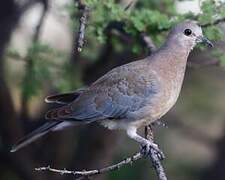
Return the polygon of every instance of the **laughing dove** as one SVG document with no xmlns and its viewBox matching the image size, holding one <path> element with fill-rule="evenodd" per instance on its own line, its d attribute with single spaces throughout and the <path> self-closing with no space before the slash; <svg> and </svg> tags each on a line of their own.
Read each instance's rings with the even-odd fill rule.
<svg viewBox="0 0 225 180">
<path fill-rule="evenodd" d="M 157 145 L 151 141 L 144 138 L 137 134 L 137 128 L 148 125 L 159 119 L 170 110 L 177 100 L 182 86 L 188 56 L 190 52 L 197 43 L 202 42 L 212 46 L 211 42 L 203 36 L 201 27 L 197 25 L 194 21 L 187 20 L 174 26 L 170 31 L 165 42 L 161 47 L 146 58 L 117 67 L 113 69 L 100 78 L 87 88 L 70 93 L 50 96 L 46 98 L 46 103 L 55 103 L 62 104 L 62 107 L 51 110 L 46 113 L 47 122 L 42 126 L 21 140 L 12 148 L 11 152 L 14 152 L 49 132 L 61 129 L 71 125 L 93 123 L 97 122 L 110 129 L 122 129 L 126 131 L 128 136 L 136 141 L 142 146 L 146 146 L 147 149 L 152 147 L 157 149 Z"/>
</svg>

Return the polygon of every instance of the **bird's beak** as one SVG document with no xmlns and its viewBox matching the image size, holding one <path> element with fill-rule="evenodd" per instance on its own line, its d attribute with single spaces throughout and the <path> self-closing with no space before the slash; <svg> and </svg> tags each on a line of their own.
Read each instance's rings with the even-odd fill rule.
<svg viewBox="0 0 225 180">
<path fill-rule="evenodd" d="M 196 40 L 198 43 L 202 43 L 208 45 L 206 46 L 213 47 L 214 46 L 210 40 L 203 36 L 198 36 Z"/>
</svg>

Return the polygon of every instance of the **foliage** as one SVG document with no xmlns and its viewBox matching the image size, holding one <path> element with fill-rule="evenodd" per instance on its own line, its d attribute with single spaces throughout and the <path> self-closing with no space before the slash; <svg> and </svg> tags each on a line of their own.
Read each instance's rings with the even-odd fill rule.
<svg viewBox="0 0 225 180">
<path fill-rule="evenodd" d="M 18 60 L 21 60 L 25 62 L 25 68 L 22 80 L 21 81 L 21 87 L 22 95 L 28 99 L 33 96 L 38 95 L 43 88 L 45 83 L 48 82 L 58 91 L 63 91 L 67 90 L 67 91 L 72 89 L 72 85 L 71 72 L 72 74 L 71 66 L 69 66 L 67 61 L 68 57 L 62 52 L 59 52 L 51 48 L 47 45 L 40 42 L 34 42 L 29 48 L 25 57 L 22 57 L 16 50 L 12 50 L 8 51 L 7 55 L 11 58 Z"/>
<path fill-rule="evenodd" d="M 132 7 L 127 9 L 115 0 L 84 0 L 84 4 L 90 8 L 90 12 L 86 29 L 85 37 L 88 43 L 85 44 L 84 53 L 81 55 L 88 58 L 85 59 L 93 60 L 97 59 L 98 49 L 106 42 L 107 36 L 105 32 L 106 27 L 112 22 L 123 22 L 123 30 L 130 35 L 133 40 L 130 49 L 135 53 L 140 53 L 142 48 L 139 39 L 140 32 L 144 32 L 152 37 L 152 39 L 157 46 L 162 43 L 167 30 L 174 24 L 184 19 L 188 18 L 197 20 L 200 24 L 213 24 L 204 28 L 204 32 L 209 39 L 216 40 L 222 39 L 224 35 L 219 27 L 214 25 L 213 22 L 219 18 L 225 18 L 225 6 L 223 4 L 209 0 L 203 1 L 201 7 L 202 12 L 197 16 L 191 13 L 181 15 L 176 12 L 173 1 L 171 0 L 153 1 L 143 0 L 139 1 Z M 46 45 L 39 42 L 35 42 L 29 47 L 27 55 L 24 59 L 26 62 L 25 73 L 22 82 L 22 94 L 28 98 L 37 94 L 43 86 L 43 84 L 47 78 L 54 88 L 60 91 L 69 90 L 74 86 L 78 86 L 82 85 L 79 67 L 75 78 L 68 60 L 69 58 L 62 53 L 57 52 Z M 69 14 L 71 19 L 71 27 L 73 30 L 79 26 L 79 15 L 78 5 L 73 2 L 65 7 Z M 111 42 L 114 47 L 114 49 L 122 52 L 125 47 L 120 41 L 119 38 L 112 38 Z M 222 66 L 225 62 L 223 53 L 216 51 L 213 55 L 217 57 L 221 62 Z M 8 54 L 15 59 L 21 58 L 18 52 L 14 51 L 10 51 Z M 75 85 L 71 82 L 76 82 Z"/>
<path fill-rule="evenodd" d="M 41 85 L 44 80 L 49 77 L 50 74 L 49 73 L 47 69 L 48 68 L 45 64 L 46 58 L 43 56 L 42 55 L 47 52 L 49 51 L 49 50 L 48 46 L 37 43 L 34 43 L 28 50 L 28 55 L 27 53 L 26 61 L 27 61 L 25 70 L 26 72 L 22 81 L 22 94 L 27 97 L 29 98 L 30 97 L 33 95 L 37 94 L 37 92 L 41 89 Z"/>
<path fill-rule="evenodd" d="M 88 38 L 93 39 L 94 36 L 100 43 L 104 43 L 106 39 L 105 29 L 110 22 L 115 21 L 120 21 L 125 24 L 123 28 L 127 33 L 131 34 L 133 38 L 137 40 L 140 32 L 144 32 L 150 35 L 155 43 L 157 45 L 161 44 L 164 35 L 165 35 L 164 31 L 169 29 L 173 25 L 181 20 L 189 18 L 198 20 L 199 24 L 207 24 L 212 23 L 219 18 L 225 18 L 225 8 L 224 4 L 220 3 L 216 3 L 211 0 L 207 0 L 202 2 L 201 7 L 202 12 L 197 16 L 191 13 L 181 15 L 176 13 L 173 1 L 169 0 L 157 1 L 145 1 L 147 0 L 138 1 L 135 7 L 127 10 L 114 0 L 102 0 L 98 1 L 94 0 L 86 0 L 85 2 L 91 9 L 90 17 L 88 23 L 87 29 L 88 33 Z M 209 38 L 213 40 L 221 39 L 223 35 L 220 28 L 213 25 L 206 28 L 205 31 Z M 134 41 L 137 43 L 131 45 L 134 47 L 132 49 L 137 53 L 138 41 Z M 162 6 L 164 7 L 163 12 L 160 10 Z"/>
</svg>

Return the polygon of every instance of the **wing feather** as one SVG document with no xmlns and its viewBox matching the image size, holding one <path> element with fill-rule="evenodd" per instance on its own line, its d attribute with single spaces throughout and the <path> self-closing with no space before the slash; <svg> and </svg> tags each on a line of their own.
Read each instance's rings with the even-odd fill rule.
<svg viewBox="0 0 225 180">
<path fill-rule="evenodd" d="M 146 64 L 140 67 L 132 66 L 127 67 L 127 66 L 122 66 L 111 71 L 98 80 L 94 83 L 80 95 L 71 103 L 56 110 L 50 111 L 47 116 L 50 119 L 68 119 L 66 118 L 82 121 L 90 121 L 115 118 L 116 119 L 125 118 L 128 113 L 137 111 L 141 108 L 153 98 L 158 91 L 158 82 L 154 72 L 142 73 L 143 71 L 147 71 Z"/>
<path fill-rule="evenodd" d="M 73 92 L 67 93 L 66 93 L 51 95 L 46 97 L 45 100 L 46 103 L 53 103 L 62 104 L 64 105 L 72 102 L 81 95 L 84 91 L 84 89 L 80 89 Z"/>
</svg>

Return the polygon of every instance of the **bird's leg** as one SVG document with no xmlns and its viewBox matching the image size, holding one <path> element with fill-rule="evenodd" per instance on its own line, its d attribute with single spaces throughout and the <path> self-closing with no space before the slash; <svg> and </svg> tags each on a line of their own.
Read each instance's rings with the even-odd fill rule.
<svg viewBox="0 0 225 180">
<path fill-rule="evenodd" d="M 145 155 L 149 155 L 152 151 L 153 149 L 154 151 L 154 153 L 157 154 L 158 158 L 160 159 L 164 159 L 165 156 L 164 156 L 163 152 L 159 149 L 158 145 L 153 142 L 154 141 L 150 139 L 146 139 L 137 134 L 137 128 L 133 127 L 132 127 L 127 130 L 127 132 L 128 136 L 138 142 L 141 146 L 141 153 Z"/>
</svg>

